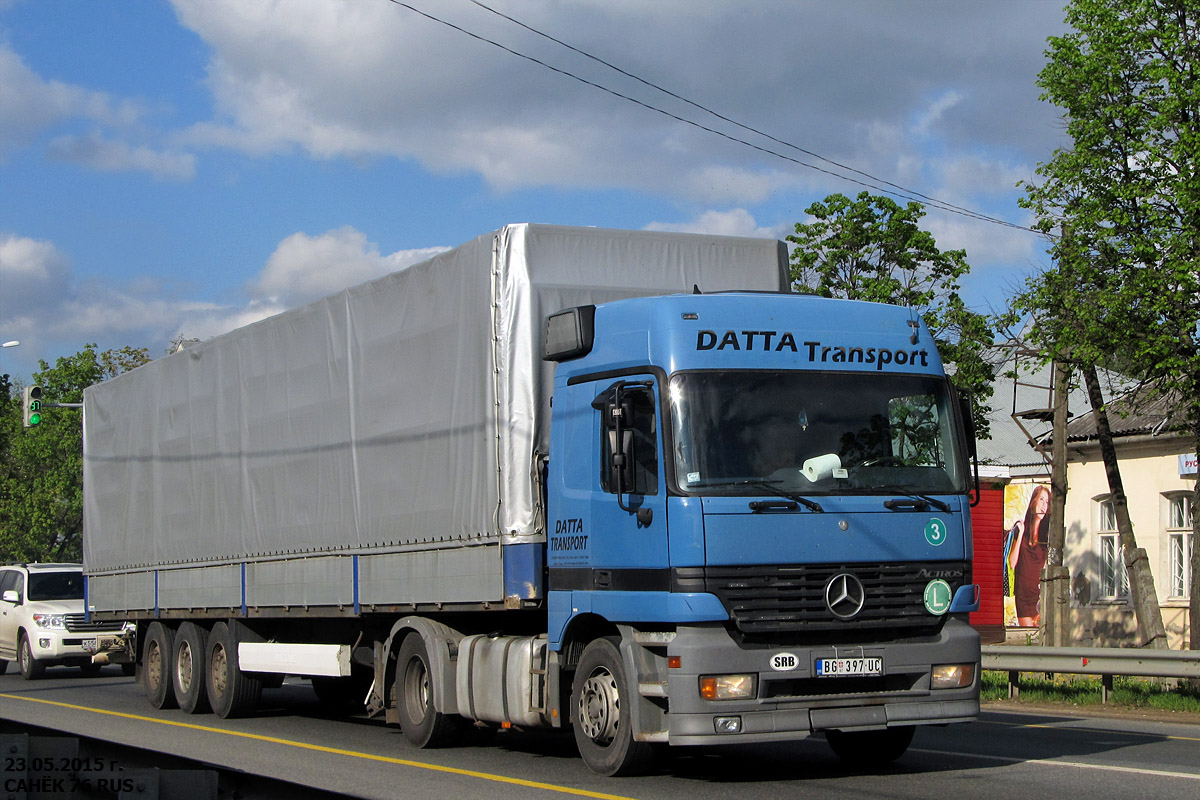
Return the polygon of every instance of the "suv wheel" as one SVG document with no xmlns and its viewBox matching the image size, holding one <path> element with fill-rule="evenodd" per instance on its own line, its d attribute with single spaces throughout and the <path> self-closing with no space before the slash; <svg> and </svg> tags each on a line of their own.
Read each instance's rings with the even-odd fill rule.
<svg viewBox="0 0 1200 800">
<path fill-rule="evenodd" d="M 42 677 L 46 666 L 34 658 L 28 638 L 22 631 L 18 647 L 18 662 L 22 676 L 26 680 L 33 680 Z"/>
</svg>

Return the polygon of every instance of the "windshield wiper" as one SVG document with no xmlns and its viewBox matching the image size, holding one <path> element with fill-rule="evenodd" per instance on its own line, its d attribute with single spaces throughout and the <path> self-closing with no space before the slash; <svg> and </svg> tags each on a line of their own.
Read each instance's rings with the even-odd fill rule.
<svg viewBox="0 0 1200 800">
<path fill-rule="evenodd" d="M 800 495 L 783 489 L 776 485 L 777 482 L 753 479 L 730 481 L 721 481 L 703 484 L 707 487 L 750 486 L 761 488 L 773 495 L 787 499 L 804 506 L 814 512 L 824 513 L 824 509 L 816 502 Z"/>
<path fill-rule="evenodd" d="M 940 500 L 925 495 L 914 493 L 908 490 L 892 486 L 878 487 L 881 491 L 903 495 L 920 504 L 913 506 L 915 511 L 925 511 L 931 505 L 940 510 L 948 513 L 952 511 L 951 506 Z M 906 501 L 888 500 L 884 502 L 885 508 L 892 510 L 907 505 Z"/>
</svg>

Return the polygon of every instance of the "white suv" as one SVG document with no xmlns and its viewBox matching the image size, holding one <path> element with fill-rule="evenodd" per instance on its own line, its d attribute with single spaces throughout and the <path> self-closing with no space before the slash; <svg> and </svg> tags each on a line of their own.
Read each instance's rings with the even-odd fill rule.
<svg viewBox="0 0 1200 800">
<path fill-rule="evenodd" d="M 95 674 L 101 667 L 91 662 L 91 652 L 95 647 L 95 636 L 100 633 L 119 633 L 123 624 L 108 622 L 89 622 L 85 613 L 84 582 L 81 564 L 15 564 L 0 566 L 0 674 L 5 673 L 9 661 L 17 661 L 24 679 L 40 678 L 46 666 L 57 665 L 78 666 L 86 674 Z"/>
</svg>

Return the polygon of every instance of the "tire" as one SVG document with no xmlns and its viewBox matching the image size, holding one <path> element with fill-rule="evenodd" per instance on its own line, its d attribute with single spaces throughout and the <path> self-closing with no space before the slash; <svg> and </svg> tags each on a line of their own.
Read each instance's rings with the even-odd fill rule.
<svg viewBox="0 0 1200 800">
<path fill-rule="evenodd" d="M 257 706 L 263 687 L 261 678 L 242 672 L 238 664 L 236 639 L 226 622 L 218 622 L 210 632 L 207 653 L 205 686 L 211 708 L 222 720 L 250 714 Z"/>
<path fill-rule="evenodd" d="M 0 675 L 5 674 L 7 670 L 9 662 L 4 660 L 0 660 Z"/>
<path fill-rule="evenodd" d="M 147 699 L 153 707 L 160 709 L 169 709 L 178 706 L 171 682 L 171 669 L 174 634 L 173 630 L 157 620 L 148 626 L 143 651 L 143 684 Z"/>
<path fill-rule="evenodd" d="M 40 678 L 44 675 L 45 665 L 37 660 L 33 655 L 27 635 L 23 632 L 19 636 L 17 659 L 22 677 L 26 680 L 35 680 Z"/>
<path fill-rule="evenodd" d="M 79 665 L 80 672 L 86 677 L 94 677 L 99 675 L 102 669 L 102 665 L 90 662 Z"/>
<path fill-rule="evenodd" d="M 432 673 L 427 649 L 421 634 L 413 632 L 406 636 L 399 651 L 395 677 L 397 705 L 402 729 L 407 741 L 419 748 L 435 748 L 453 744 L 461 728 L 457 723 L 458 716 L 437 711 L 433 704 Z"/>
<path fill-rule="evenodd" d="M 171 677 L 172 687 L 180 708 L 187 714 L 207 712 L 209 709 L 206 686 L 206 667 L 208 655 L 208 631 L 194 622 L 184 622 L 175 634 L 172 652 Z"/>
<path fill-rule="evenodd" d="M 592 771 L 605 776 L 633 775 L 645 773 L 653 764 L 653 749 L 650 744 L 634 741 L 629 710 L 626 705 L 628 683 L 616 639 L 598 639 L 586 645 L 573 677 L 571 701 L 573 731 L 578 750 L 585 763 Z"/>
<path fill-rule="evenodd" d="M 873 731 L 857 731 L 851 732 L 831 730 L 825 732 L 826 738 L 832 750 L 844 762 L 856 767 L 870 768 L 884 766 L 893 762 L 905 753 L 912 741 L 915 731 L 915 726 L 906 726 Z"/>
</svg>

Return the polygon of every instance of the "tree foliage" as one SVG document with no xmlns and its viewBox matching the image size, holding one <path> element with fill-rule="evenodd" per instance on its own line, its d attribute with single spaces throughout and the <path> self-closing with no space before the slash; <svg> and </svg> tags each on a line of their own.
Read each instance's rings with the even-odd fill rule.
<svg viewBox="0 0 1200 800">
<path fill-rule="evenodd" d="M 902 207 L 890 198 L 862 192 L 854 200 L 835 193 L 805 210 L 814 220 L 809 223 L 798 223 L 788 241 L 796 245 L 791 257 L 792 284 L 795 291 L 824 296 L 892 304 L 912 308 L 920 313 L 933 334 L 941 359 L 954 373 L 955 383 L 973 394 L 975 426 L 980 437 L 988 437 L 987 400 L 992 394 L 995 372 L 985 356 L 994 339 L 989 319 L 969 309 L 960 296 L 960 279 L 970 271 L 965 250 L 939 250 L 932 234 L 918 227 L 925 213 L 922 205 L 913 201 Z"/>
<path fill-rule="evenodd" d="M 82 417 L 80 409 L 46 408 L 41 425 L 26 430 L 22 425 L 21 388 L 2 375 L 0 391 L 0 561 L 78 561 L 81 556 L 82 530 Z M 91 343 L 74 355 L 59 358 L 53 367 L 41 360 L 40 371 L 33 375 L 32 384 L 43 387 L 43 403 L 81 403 L 84 388 L 149 361 L 147 350 L 128 347 L 100 352 Z"/>
<path fill-rule="evenodd" d="M 1200 446 L 1200 187 L 1200 6 L 1193 0 L 1076 0 L 1066 9 L 1073 31 L 1050 39 L 1047 64 L 1038 77 L 1044 98 L 1063 109 L 1072 147 L 1059 150 L 1038 168 L 1039 182 L 1027 184 L 1023 204 L 1035 212 L 1041 230 L 1059 235 L 1052 249 L 1058 267 L 1032 279 L 1014 307 L 1034 317 L 1034 335 L 1051 356 L 1086 365 L 1119 363 L 1157 392 L 1170 392 L 1182 398 L 1191 436 Z M 1200 620 L 1200 548 L 1192 549 L 1191 619 Z M 1200 504 L 1200 483 L 1193 496 L 1193 510 Z"/>
</svg>

